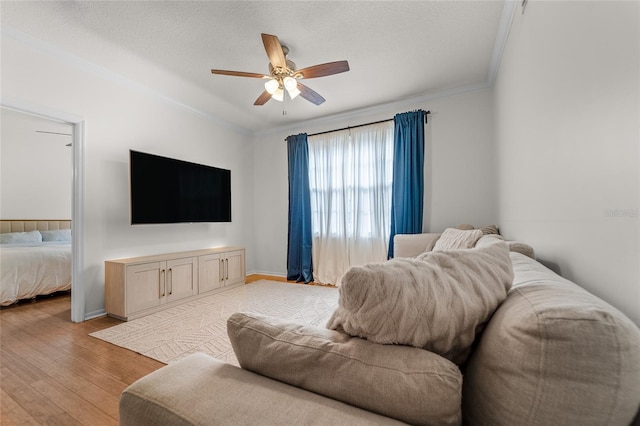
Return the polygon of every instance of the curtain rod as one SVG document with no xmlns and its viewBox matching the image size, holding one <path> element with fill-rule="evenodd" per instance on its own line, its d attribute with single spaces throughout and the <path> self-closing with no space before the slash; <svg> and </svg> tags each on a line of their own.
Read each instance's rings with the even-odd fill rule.
<svg viewBox="0 0 640 426">
<path fill-rule="evenodd" d="M 370 125 L 382 123 L 395 120 L 392 118 L 390 119 L 382 120 L 358 125 L 345 127 L 343 128 L 326 131 L 307 135 L 308 137 L 313 136 L 330 133 L 339 131 L 352 129 L 355 128 L 362 127 Z M 425 123 L 426 121 L 426 115 L 430 115 L 430 111 L 425 111 Z M 284 140 L 287 141 L 286 137 Z"/>
</svg>

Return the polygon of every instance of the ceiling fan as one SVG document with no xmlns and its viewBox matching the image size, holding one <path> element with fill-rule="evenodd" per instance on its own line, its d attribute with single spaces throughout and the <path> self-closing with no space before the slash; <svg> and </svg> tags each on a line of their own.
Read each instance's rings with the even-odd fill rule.
<svg viewBox="0 0 640 426">
<path fill-rule="evenodd" d="M 283 102 L 286 90 L 292 100 L 300 94 L 300 96 L 316 105 L 322 104 L 325 100 L 321 95 L 297 80 L 304 79 L 322 77 L 349 71 L 348 61 L 344 60 L 315 65 L 298 70 L 294 62 L 286 58 L 289 49 L 281 44 L 277 36 L 262 33 L 262 39 L 269 61 L 269 75 L 254 73 L 214 69 L 210 71 L 215 74 L 266 79 L 265 90 L 255 101 L 253 105 L 263 105 L 272 98 Z"/>
</svg>

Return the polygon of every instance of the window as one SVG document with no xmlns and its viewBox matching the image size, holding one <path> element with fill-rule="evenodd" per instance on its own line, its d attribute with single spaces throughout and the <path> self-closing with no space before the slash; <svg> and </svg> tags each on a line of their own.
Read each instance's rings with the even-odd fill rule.
<svg viewBox="0 0 640 426">
<path fill-rule="evenodd" d="M 309 161 L 309 180 L 311 200 L 313 245 L 314 279 L 324 283 L 339 284 L 340 278 L 349 267 L 386 260 L 389 239 L 393 162 L 393 121 L 308 137 Z"/>
</svg>

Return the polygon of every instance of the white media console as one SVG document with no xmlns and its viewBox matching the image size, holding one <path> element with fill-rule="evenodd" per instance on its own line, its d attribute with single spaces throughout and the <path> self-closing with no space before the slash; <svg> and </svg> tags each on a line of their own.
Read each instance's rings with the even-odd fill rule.
<svg viewBox="0 0 640 426">
<path fill-rule="evenodd" d="M 130 320 L 207 295 L 212 294 L 225 288 L 245 284 L 245 249 L 240 247 L 222 247 L 206 249 L 105 261 L 105 307 L 108 315 L 123 320 Z"/>
</svg>

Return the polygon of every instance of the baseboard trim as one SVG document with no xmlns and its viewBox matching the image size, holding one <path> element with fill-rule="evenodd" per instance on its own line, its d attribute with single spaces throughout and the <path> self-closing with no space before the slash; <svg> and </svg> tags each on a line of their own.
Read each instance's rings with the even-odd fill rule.
<svg viewBox="0 0 640 426">
<path fill-rule="evenodd" d="M 267 274 L 263 274 L 253 273 L 252 274 L 248 274 L 245 279 L 245 282 L 248 283 L 254 282 L 260 280 L 269 280 L 274 281 L 287 282 L 287 281 L 286 277 Z"/>
<path fill-rule="evenodd" d="M 90 320 L 96 318 L 103 316 L 106 316 L 107 314 L 105 309 L 101 309 L 99 310 L 87 313 L 86 314 L 84 318 L 84 321 Z"/>
</svg>

